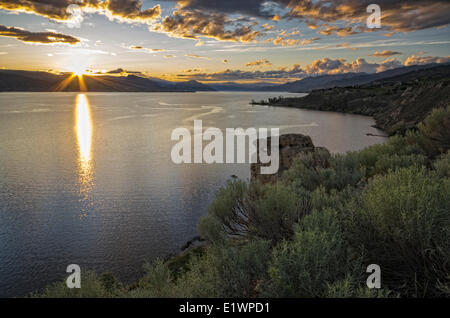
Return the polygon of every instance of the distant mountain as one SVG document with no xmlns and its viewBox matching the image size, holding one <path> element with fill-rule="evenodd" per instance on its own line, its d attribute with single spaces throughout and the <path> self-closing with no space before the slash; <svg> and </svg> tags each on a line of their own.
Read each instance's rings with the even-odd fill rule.
<svg viewBox="0 0 450 318">
<path fill-rule="evenodd" d="M 328 75 L 323 75 L 304 78 L 304 79 L 280 85 L 263 87 L 263 91 L 271 91 L 308 92 L 318 89 L 324 89 L 338 87 L 347 87 L 366 84 L 384 79 L 409 73 L 413 71 L 421 70 L 431 68 L 439 64 L 432 63 L 434 64 L 408 66 L 406 67 L 401 67 L 386 71 L 372 74 L 364 73 L 351 73 Z"/>
<path fill-rule="evenodd" d="M 403 67 L 373 74 L 363 73 L 352 73 L 312 76 L 300 80 L 279 85 L 270 85 L 261 82 L 257 83 L 245 84 L 232 82 L 204 84 L 194 80 L 183 82 L 173 82 L 156 78 L 150 78 L 134 75 L 122 76 L 104 75 L 92 76 L 84 75 L 83 79 L 88 91 L 94 91 L 143 92 L 184 92 L 207 91 L 253 91 L 276 92 L 311 92 L 312 90 L 339 87 L 349 87 L 367 84 L 385 79 L 408 74 L 414 71 L 424 70 L 435 67 L 440 64 L 428 64 Z M 56 74 L 45 72 L 37 72 L 13 70 L 0 70 L 0 91 L 81 91 L 78 79 L 68 74 Z"/>
<path fill-rule="evenodd" d="M 207 85 L 194 80 L 190 80 L 192 81 L 182 82 L 176 82 L 172 87 L 177 91 L 214 91 L 216 90 L 208 85 Z"/>
<path fill-rule="evenodd" d="M 224 83 L 209 83 L 208 85 L 216 90 L 221 91 L 264 91 L 264 89 L 269 85 L 265 82 L 247 84 L 231 82 L 226 82 Z"/>
<path fill-rule="evenodd" d="M 84 75 L 82 78 L 87 91 L 102 92 L 184 92 L 207 91 L 214 91 L 214 89 L 206 85 L 196 81 L 178 82 L 171 82 L 146 78 L 134 75 L 122 76 L 101 75 L 97 76 Z M 80 87 L 80 82 L 77 77 L 74 77 L 70 74 L 56 74 L 45 72 L 37 72 L 14 70 L 0 70 L 0 91 L 83 91 Z"/>
</svg>

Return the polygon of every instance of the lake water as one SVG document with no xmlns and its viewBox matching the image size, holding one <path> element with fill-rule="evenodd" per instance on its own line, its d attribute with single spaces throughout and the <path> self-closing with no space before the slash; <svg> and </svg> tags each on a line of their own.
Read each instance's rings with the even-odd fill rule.
<svg viewBox="0 0 450 318">
<path fill-rule="evenodd" d="M 65 269 L 70 264 L 79 264 L 83 270 L 92 269 L 100 273 L 109 271 L 125 282 L 130 282 L 141 274 L 144 261 L 179 251 L 181 246 L 196 234 L 196 225 L 200 217 L 205 215 L 216 191 L 234 174 L 246 180 L 250 177 L 249 164 L 193 164 L 175 165 L 171 159 L 171 149 L 175 142 L 171 141 L 172 129 L 179 127 L 192 128 L 194 119 L 201 119 L 204 127 L 232 128 L 265 127 L 270 128 L 279 127 L 281 133 L 300 133 L 310 135 L 316 146 L 323 146 L 334 152 L 344 152 L 383 142 L 384 138 L 367 136 L 366 133 L 383 134 L 370 126 L 375 123 L 368 117 L 335 113 L 248 105 L 251 99 L 259 100 L 280 95 L 295 96 L 287 93 L 222 92 L 199 93 L 89 93 L 85 95 L 74 93 L 0 93 L 0 296 L 21 296 L 67 276 Z"/>
</svg>

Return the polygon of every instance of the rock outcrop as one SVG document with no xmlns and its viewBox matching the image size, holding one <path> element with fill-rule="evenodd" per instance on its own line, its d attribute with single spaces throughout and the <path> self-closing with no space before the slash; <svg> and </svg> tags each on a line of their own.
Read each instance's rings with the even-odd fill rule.
<svg viewBox="0 0 450 318">
<path fill-rule="evenodd" d="M 295 159 L 299 154 L 313 151 L 316 149 L 310 137 L 300 134 L 287 134 L 279 136 L 279 171 L 275 174 L 261 174 L 261 167 L 271 165 L 258 162 L 251 165 L 251 181 L 258 181 L 262 183 L 273 183 L 279 180 L 283 172 L 291 167 Z M 267 141 L 268 150 L 271 146 L 271 137 L 269 137 Z M 259 154 L 259 151 L 260 144 L 258 140 L 257 146 Z"/>
</svg>

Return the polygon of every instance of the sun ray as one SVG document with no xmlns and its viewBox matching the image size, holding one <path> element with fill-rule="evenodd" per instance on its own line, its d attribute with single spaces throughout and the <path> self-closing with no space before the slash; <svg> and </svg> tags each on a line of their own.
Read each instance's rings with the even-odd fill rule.
<svg viewBox="0 0 450 318">
<path fill-rule="evenodd" d="M 75 77 L 76 76 L 73 75 L 69 76 L 58 84 L 51 90 L 59 92 L 64 90 L 75 78 Z"/>
</svg>

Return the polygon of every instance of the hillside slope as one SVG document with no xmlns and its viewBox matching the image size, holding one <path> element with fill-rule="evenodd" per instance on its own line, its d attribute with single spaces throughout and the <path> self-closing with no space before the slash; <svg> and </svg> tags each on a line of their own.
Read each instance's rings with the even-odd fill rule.
<svg viewBox="0 0 450 318">
<path fill-rule="evenodd" d="M 450 65 L 442 65 L 423 70 L 417 70 L 404 74 L 363 85 L 357 86 L 314 90 L 308 96 L 297 98 L 277 98 L 262 102 L 262 104 L 274 106 L 281 106 L 359 114 L 374 116 L 377 127 L 391 133 L 412 128 L 426 117 L 433 108 L 446 106 L 450 104 Z"/>
<path fill-rule="evenodd" d="M 97 76 L 91 76 L 85 75 L 82 77 L 86 91 L 101 92 L 183 92 L 206 91 L 215 91 L 211 87 L 195 81 L 181 82 L 170 82 L 166 83 L 134 75 L 122 76 L 103 75 Z M 80 85 L 78 78 L 74 77 L 70 74 L 56 74 L 45 72 L 37 72 L 14 70 L 0 70 L 0 91 L 24 91 L 45 92 L 58 91 L 75 92 L 84 90 Z"/>
</svg>

